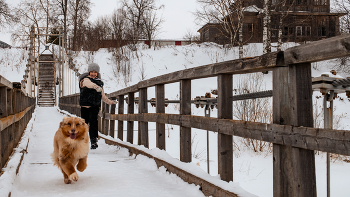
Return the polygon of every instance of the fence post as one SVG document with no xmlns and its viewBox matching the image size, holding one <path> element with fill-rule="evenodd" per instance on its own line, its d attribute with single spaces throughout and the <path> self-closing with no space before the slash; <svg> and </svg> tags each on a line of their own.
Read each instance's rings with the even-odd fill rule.
<svg viewBox="0 0 350 197">
<path fill-rule="evenodd" d="M 110 120 L 110 135 L 113 139 L 114 138 L 115 128 L 115 120 Z M 111 105 L 110 114 L 115 114 L 115 112 L 116 104 L 113 104 Z M 110 99 L 114 100 L 117 98 L 113 97 Z"/>
<path fill-rule="evenodd" d="M 118 114 L 124 114 L 124 95 L 119 95 L 118 98 Z M 123 142 L 123 128 L 124 128 L 123 126 L 124 122 L 119 120 L 118 121 L 118 138 L 122 140 Z"/>
<path fill-rule="evenodd" d="M 5 129 L 1 131 L 0 136 L 0 155 L 1 153 L 0 162 L 1 166 L 0 167 L 3 168 L 6 162 L 7 157 L 6 159 L 5 152 L 6 150 L 5 145 L 7 142 L 7 135 L 6 137 L 7 130 Z M 0 102 L 0 118 L 6 117 L 7 115 L 7 87 L 0 87 L 0 100 L 3 102 Z"/>
<path fill-rule="evenodd" d="M 156 113 L 165 113 L 164 88 L 164 84 L 158 84 L 160 85 L 156 85 Z M 161 123 L 156 123 L 156 147 L 162 150 L 165 150 L 166 148 L 165 143 L 165 124 Z"/>
<path fill-rule="evenodd" d="M 109 112 L 110 107 L 109 106 L 107 103 L 104 103 L 105 108 L 104 113 L 104 126 L 103 130 L 105 135 L 108 135 L 109 127 L 109 121 L 106 117 L 106 114 L 110 113 Z"/>
<path fill-rule="evenodd" d="M 127 142 L 131 143 L 132 144 L 133 144 L 134 136 L 134 121 L 127 121 Z M 129 92 L 128 95 L 128 114 L 134 114 L 134 92 Z"/>
<path fill-rule="evenodd" d="M 286 67 L 273 68 L 273 123 L 277 124 L 298 126 L 313 127 L 312 93 L 311 63 L 305 63 L 301 64 L 289 65 Z M 285 196 L 316 197 L 316 184 L 314 151 L 282 145 L 274 144 L 273 147 L 273 193 L 274 197 Z"/>
<path fill-rule="evenodd" d="M 147 93 L 147 88 L 141 88 L 139 92 L 139 114 L 149 113 L 148 112 Z M 147 148 L 149 147 L 148 134 L 148 122 L 142 121 L 140 121 L 139 124 L 139 128 L 141 141 L 141 145 L 143 145 Z"/>
<path fill-rule="evenodd" d="M 0 100 L 3 102 L 0 102 L 0 118 L 5 117 L 8 115 L 7 112 L 7 87 L 0 87 Z"/>
<path fill-rule="evenodd" d="M 233 180 L 233 147 L 232 136 L 218 133 L 218 172 L 220 175 L 221 179 L 228 182 Z M 218 119 L 233 119 L 232 109 L 233 110 L 232 100 L 233 92 L 233 84 L 232 75 L 228 74 L 219 74 L 217 80 L 218 78 Z"/>
<path fill-rule="evenodd" d="M 192 161 L 191 150 L 191 128 L 187 127 L 180 126 L 180 161 L 186 162 L 190 162 Z M 180 115 L 191 115 L 191 80 L 187 79 L 185 80 L 180 80 Z"/>
</svg>

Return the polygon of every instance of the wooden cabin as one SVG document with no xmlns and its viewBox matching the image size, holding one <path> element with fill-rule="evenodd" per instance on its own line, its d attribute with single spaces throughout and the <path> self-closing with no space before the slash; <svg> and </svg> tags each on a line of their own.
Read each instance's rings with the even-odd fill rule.
<svg viewBox="0 0 350 197">
<path fill-rule="evenodd" d="M 277 42 L 280 20 L 282 17 L 282 42 L 295 42 L 314 41 L 335 36 L 340 34 L 339 29 L 339 17 L 345 15 L 344 13 L 330 13 L 330 0 L 272 0 L 271 13 L 271 42 Z M 243 26 L 243 43 L 263 43 L 263 6 L 262 1 L 252 0 L 245 0 L 243 4 L 244 11 Z M 229 44 L 230 42 L 229 38 L 223 29 L 221 23 L 208 23 L 198 30 L 201 42 L 214 42 L 220 44 Z M 238 24 L 237 17 L 231 17 L 231 19 L 236 20 L 233 24 Z M 232 15 L 236 15 L 234 9 L 232 9 Z M 285 5 L 281 4 L 285 1 Z M 238 42 L 238 35 L 236 40 Z"/>
</svg>

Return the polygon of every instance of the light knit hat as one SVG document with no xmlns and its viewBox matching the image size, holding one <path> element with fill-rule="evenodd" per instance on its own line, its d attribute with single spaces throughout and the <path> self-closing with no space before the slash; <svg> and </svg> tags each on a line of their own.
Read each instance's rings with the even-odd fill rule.
<svg viewBox="0 0 350 197">
<path fill-rule="evenodd" d="M 99 73 L 100 73 L 100 69 L 99 65 L 95 63 L 92 63 L 88 65 L 88 72 L 95 71 Z"/>
</svg>

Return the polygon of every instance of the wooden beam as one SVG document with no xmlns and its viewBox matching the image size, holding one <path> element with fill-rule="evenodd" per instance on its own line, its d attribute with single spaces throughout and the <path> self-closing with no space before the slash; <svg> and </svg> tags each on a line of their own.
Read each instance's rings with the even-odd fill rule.
<svg viewBox="0 0 350 197">
<path fill-rule="evenodd" d="M 233 180 L 233 146 L 232 135 L 228 135 L 220 133 L 218 135 L 218 174 L 220 174 L 221 179 L 228 182 Z M 233 117 L 232 113 L 233 107 L 232 99 L 233 93 L 233 82 L 231 74 L 218 75 L 218 119 L 232 119 Z"/>
<path fill-rule="evenodd" d="M 120 95 L 119 97 L 118 95 L 118 114 L 124 114 L 124 95 Z M 123 121 L 118 121 L 118 138 L 123 141 L 123 127 L 124 129 L 123 124 L 124 124 Z"/>
<path fill-rule="evenodd" d="M 346 34 L 334 37 L 322 40 L 316 41 L 298 46 L 286 49 L 284 53 L 284 60 L 286 65 L 300 63 L 315 62 L 343 57 L 350 55 L 350 34 Z"/>
<path fill-rule="evenodd" d="M 271 124 L 223 119 L 207 117 L 173 114 L 159 114 L 150 113 L 146 114 L 136 114 L 110 115 L 111 120 L 138 121 L 144 121 L 186 126 L 203 130 L 207 130 L 224 134 L 265 141 L 282 145 L 287 145 L 295 147 L 339 154 L 350 156 L 350 131 L 344 130 L 335 130 L 293 126 L 287 125 Z"/>
<path fill-rule="evenodd" d="M 140 131 L 140 135 L 141 145 L 143 145 L 147 148 L 149 147 L 148 130 L 148 122 L 144 121 L 140 121 L 139 124 Z M 142 88 L 144 89 L 140 89 L 139 94 L 139 112 L 140 114 L 147 113 L 148 111 L 147 94 L 147 88 Z"/>
<path fill-rule="evenodd" d="M 164 85 L 162 84 L 158 85 L 156 85 L 156 113 L 165 113 L 165 105 L 164 98 L 165 96 Z M 165 124 L 163 123 L 156 123 L 156 147 L 162 150 L 164 150 L 166 149 L 165 132 Z"/>
<path fill-rule="evenodd" d="M 283 56 L 283 52 L 273 52 L 258 57 L 238 59 L 217 63 L 196 67 L 175 72 L 152 78 L 148 80 L 142 81 L 137 84 L 121 90 L 112 93 L 107 96 L 110 97 L 115 97 L 119 95 L 124 95 L 130 92 L 136 92 L 140 89 L 154 86 L 158 84 L 167 84 L 176 82 L 180 82 L 180 80 L 188 80 L 212 77 L 216 76 L 220 74 L 239 74 L 255 72 L 259 72 L 271 70 L 275 67 L 284 65 Z"/>
<path fill-rule="evenodd" d="M 113 138 L 115 137 L 114 133 L 115 135 L 115 120 L 110 120 L 110 129 L 109 127 L 110 131 L 109 132 L 111 137 Z M 115 114 L 116 108 L 116 104 L 113 104 L 111 105 L 110 114 Z M 112 98 L 112 100 L 114 100 L 117 98 Z"/>
<path fill-rule="evenodd" d="M 127 121 L 127 142 L 131 143 L 132 144 L 133 144 L 134 136 L 134 121 Z M 134 92 L 130 92 L 129 94 L 128 92 L 128 114 L 134 114 Z"/>
<path fill-rule="evenodd" d="M 297 126 L 313 127 L 312 94 L 311 65 L 309 62 L 301 65 L 290 65 L 287 67 L 275 68 L 273 72 L 273 119 L 274 123 Z M 274 197 L 285 196 L 294 196 L 317 197 L 316 186 L 315 163 L 314 151 L 286 145 L 273 144 L 273 189 Z M 296 143 L 303 138 L 297 138 Z"/>
<path fill-rule="evenodd" d="M 180 161 L 186 162 L 190 162 L 192 161 L 191 148 L 191 129 L 192 128 L 181 125 L 180 128 Z M 180 114 L 183 115 L 191 115 L 191 80 L 181 80 L 180 83 Z"/>
</svg>

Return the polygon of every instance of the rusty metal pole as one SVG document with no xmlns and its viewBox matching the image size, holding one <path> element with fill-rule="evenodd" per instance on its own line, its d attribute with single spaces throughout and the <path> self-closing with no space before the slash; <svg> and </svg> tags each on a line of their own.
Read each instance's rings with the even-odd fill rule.
<svg viewBox="0 0 350 197">
<path fill-rule="evenodd" d="M 207 173 L 210 174 L 210 169 L 209 160 L 210 162 L 209 152 L 210 148 L 209 147 L 209 132 L 207 129 Z M 209 104 L 206 104 L 205 108 L 204 109 L 205 117 L 210 117 L 210 108 Z"/>
<path fill-rule="evenodd" d="M 333 129 L 333 106 L 334 90 L 331 90 L 329 94 L 324 95 L 324 103 L 323 101 L 324 109 L 324 129 Z M 330 153 L 327 152 L 327 197 L 330 197 Z M 330 102 L 330 106 L 328 109 L 327 105 L 327 102 Z"/>
</svg>

